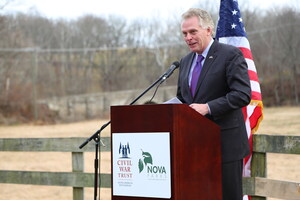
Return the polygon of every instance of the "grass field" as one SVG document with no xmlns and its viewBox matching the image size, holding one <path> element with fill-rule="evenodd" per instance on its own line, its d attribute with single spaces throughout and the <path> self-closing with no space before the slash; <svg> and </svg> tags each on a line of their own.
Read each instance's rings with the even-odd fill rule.
<svg viewBox="0 0 300 200">
<path fill-rule="evenodd" d="M 107 120 L 94 120 L 68 124 L 46 125 L 41 126 L 34 125 L 0 126 L 0 138 L 37 138 L 60 137 L 88 137 L 101 127 Z M 41 171 L 56 171 L 58 172 L 71 171 L 71 153 L 41 153 L 19 152 L 0 152 L 0 170 L 18 170 Z M 264 118 L 257 134 L 288 135 L 300 135 L 300 107 L 282 107 L 278 108 L 265 108 L 264 113 Z M 68 187 L 40 186 L 6 184 L 0 184 L 0 200 L 59 200 L 72 200 L 72 189 Z M 296 155 L 268 154 L 267 159 L 267 174 L 268 178 L 300 182 L 300 156 Z M 110 173 L 110 153 L 102 153 L 101 158 L 101 173 Z M 85 172 L 93 172 L 94 153 L 85 153 Z M 103 189 L 101 192 L 101 199 L 106 200 L 110 199 L 110 189 Z M 85 191 L 85 199 L 93 199 L 93 188 L 87 188 Z M 109 127 L 102 132 L 102 136 L 109 136 L 110 132 Z"/>
</svg>

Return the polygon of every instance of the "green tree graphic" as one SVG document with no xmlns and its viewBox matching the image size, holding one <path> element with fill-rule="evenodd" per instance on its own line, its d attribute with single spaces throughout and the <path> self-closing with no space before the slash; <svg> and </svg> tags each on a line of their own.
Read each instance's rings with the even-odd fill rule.
<svg viewBox="0 0 300 200">
<path fill-rule="evenodd" d="M 139 166 L 139 172 L 140 174 L 143 170 L 145 165 L 146 167 L 148 163 L 149 164 L 153 164 L 153 160 L 151 154 L 149 152 L 145 152 L 142 150 L 143 161 L 142 159 L 139 159 L 138 168 Z"/>
</svg>

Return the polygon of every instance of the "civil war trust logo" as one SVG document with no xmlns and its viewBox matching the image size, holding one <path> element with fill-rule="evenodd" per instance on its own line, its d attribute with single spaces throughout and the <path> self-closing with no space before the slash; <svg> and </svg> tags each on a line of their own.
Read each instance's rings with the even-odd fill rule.
<svg viewBox="0 0 300 200">
<path fill-rule="evenodd" d="M 130 146 L 128 142 L 127 143 L 126 145 L 123 145 L 121 142 L 119 148 L 119 153 L 120 157 L 117 161 L 117 163 L 118 171 L 117 176 L 122 179 L 130 179 L 133 177 L 132 170 L 132 161 L 129 156 L 130 154 Z"/>
<path fill-rule="evenodd" d="M 149 177 L 150 176 L 154 178 L 164 178 L 166 175 L 167 174 L 165 166 L 163 166 L 153 165 L 153 160 L 152 156 L 149 152 L 145 152 L 141 149 L 142 154 L 141 154 L 143 158 L 140 158 L 138 162 L 139 173 L 143 172 L 145 168 L 145 170 Z"/>
</svg>

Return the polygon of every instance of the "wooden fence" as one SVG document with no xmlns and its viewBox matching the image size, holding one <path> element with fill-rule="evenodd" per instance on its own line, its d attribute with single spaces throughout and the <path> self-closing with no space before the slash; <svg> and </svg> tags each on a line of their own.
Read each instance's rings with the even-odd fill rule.
<svg viewBox="0 0 300 200">
<path fill-rule="evenodd" d="M 0 140 L 0 151 L 21 152 L 72 152 L 72 172 L 48 172 L 0 170 L 0 183 L 19 184 L 45 185 L 52 186 L 66 186 L 73 187 L 73 200 L 84 200 L 84 187 L 94 187 L 94 173 L 86 173 L 83 171 L 84 161 L 84 152 L 94 152 L 94 145 L 90 143 L 82 149 L 77 148 L 87 138 L 6 138 Z M 252 176 L 248 178 L 243 178 L 243 188 L 244 194 L 253 196 L 252 200 L 263 200 L 267 197 L 277 198 L 291 200 L 300 200 L 300 182 L 291 182 L 278 180 L 274 180 L 266 178 L 266 153 L 300 154 L 300 136 L 285 136 L 263 135 L 254 135 L 253 140 Z M 100 174 L 100 188 L 111 188 L 111 179 L 110 174 Z M 101 146 L 101 151 L 106 152 L 111 150 L 109 137 L 102 138 L 102 140 L 105 146 Z"/>
</svg>

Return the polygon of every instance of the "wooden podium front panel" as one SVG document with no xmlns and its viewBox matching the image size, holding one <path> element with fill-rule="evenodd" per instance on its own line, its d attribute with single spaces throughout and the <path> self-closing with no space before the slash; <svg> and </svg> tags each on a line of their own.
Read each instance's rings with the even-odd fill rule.
<svg viewBox="0 0 300 200">
<path fill-rule="evenodd" d="M 197 113 L 186 105 L 148 105 L 126 106 L 114 106 L 111 110 L 111 133 L 149 132 L 171 132 L 170 140 L 171 146 L 171 172 L 172 200 L 222 200 L 221 177 L 221 153 L 220 134 L 219 127 L 209 120 Z M 113 196 L 112 200 L 149 200 L 154 198 L 136 197 Z"/>
<path fill-rule="evenodd" d="M 176 136 L 171 139 L 173 139 L 172 144 L 177 145 L 172 148 L 174 162 L 171 163 L 180 163 L 180 165 L 175 165 L 173 171 L 177 177 L 175 183 L 174 192 L 177 199 L 183 200 L 186 199 L 197 199 L 222 200 L 221 170 L 221 150 L 220 131 L 219 127 L 212 122 L 191 109 L 184 107 L 178 107 L 175 121 L 174 123 Z M 184 193 L 180 191 L 188 191 Z"/>
</svg>

